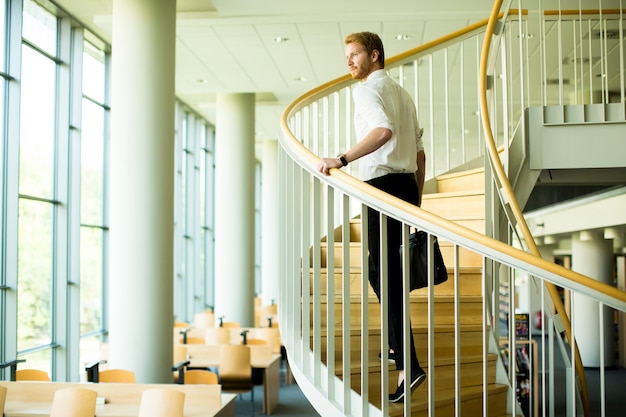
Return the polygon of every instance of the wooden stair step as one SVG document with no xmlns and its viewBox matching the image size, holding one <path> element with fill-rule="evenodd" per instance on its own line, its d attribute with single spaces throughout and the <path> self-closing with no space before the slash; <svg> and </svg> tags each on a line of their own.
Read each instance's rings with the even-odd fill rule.
<svg viewBox="0 0 626 417">
<path fill-rule="evenodd" d="M 483 190 L 465 190 L 457 192 L 449 192 L 424 195 L 422 202 L 421 208 L 428 211 L 435 213 L 440 216 L 453 221 L 467 219 L 485 219 L 485 199 Z M 462 206 L 462 210 L 458 209 Z"/>
<path fill-rule="evenodd" d="M 441 193 L 468 190 L 484 190 L 484 167 L 480 167 L 478 168 L 470 169 L 448 174 L 443 174 L 436 177 L 437 191 Z"/>
<path fill-rule="evenodd" d="M 459 343 L 461 355 L 481 355 L 483 350 L 483 331 L 481 325 L 464 325 L 460 330 L 460 339 Z M 449 325 L 439 325 L 434 328 L 434 345 L 438 358 L 453 358 L 455 354 L 455 338 L 454 327 Z M 413 326 L 412 331 L 414 338 L 417 358 L 426 358 L 428 354 L 427 331 L 426 326 Z M 381 341 L 380 329 L 369 329 L 368 361 L 378 360 L 378 355 L 380 351 Z M 352 328 L 350 332 L 350 355 L 356 357 L 360 357 L 361 341 L 361 328 Z M 341 359 L 343 337 L 340 329 L 335 334 L 335 360 Z M 327 333 L 323 331 L 320 336 L 322 357 L 326 357 Z"/>
<path fill-rule="evenodd" d="M 464 295 L 482 295 L 482 267 L 471 266 L 471 267 L 459 267 L 459 280 L 460 292 Z M 349 273 L 350 293 L 360 295 L 363 281 L 365 279 L 362 275 L 360 267 L 349 267 Z M 435 286 L 435 295 L 450 295 L 454 294 L 454 269 L 448 266 L 448 281 Z M 343 294 L 343 270 L 339 267 L 333 268 L 334 274 L 334 282 L 333 290 L 336 295 Z M 328 277 L 328 270 L 325 268 L 321 268 L 319 282 L 320 290 L 320 294 L 324 295 L 327 294 Z M 427 288 L 415 290 L 410 295 L 418 294 L 426 295 L 428 290 Z M 311 269 L 310 293 L 313 293 L 315 283 L 313 273 Z M 368 283 L 368 291 L 371 295 L 375 294 Z M 451 260 L 449 265 L 454 264 Z"/>
<path fill-rule="evenodd" d="M 483 410 L 483 386 L 476 387 L 462 387 L 460 395 L 460 415 L 467 416 L 482 416 Z M 499 417 L 506 414 L 507 395 L 508 389 L 507 385 L 497 384 L 489 384 L 487 388 L 489 393 L 488 402 L 488 415 L 491 417 Z M 454 389 L 447 390 L 437 390 L 435 394 L 434 405 L 436 411 L 434 415 L 441 416 L 455 416 Z M 411 407 L 411 417 L 424 417 L 428 416 L 428 403 L 427 398 L 428 392 L 427 385 L 428 381 L 426 381 L 412 394 Z M 404 415 L 402 403 L 389 403 L 389 417 L 398 417 Z M 380 407 L 380 402 L 370 401 L 374 404 Z"/>
<path fill-rule="evenodd" d="M 460 386 L 465 387 L 481 385 L 483 382 L 482 355 L 465 355 L 461 357 L 460 370 Z M 454 388 L 455 380 L 455 370 L 454 359 L 446 358 L 442 360 L 435 359 L 433 372 L 435 380 L 435 389 L 438 390 Z M 368 368 L 368 388 L 369 392 L 376 391 L 380 391 L 380 375 L 382 368 L 379 360 L 375 363 L 369 363 Z M 350 371 L 351 375 L 351 387 L 357 392 L 361 393 L 361 365 L 359 361 L 351 361 Z M 496 370 L 495 365 L 497 358 L 497 354 L 488 354 L 488 383 L 496 383 Z M 395 390 L 398 377 L 398 372 L 395 368 L 395 364 L 390 363 L 388 367 L 389 376 L 388 381 L 389 385 L 388 390 L 392 391 Z M 343 374 L 342 362 L 336 362 L 334 367 L 335 373 L 338 377 L 342 378 Z M 427 360 L 420 360 L 420 364 L 428 375 L 429 372 Z"/>
<path fill-rule="evenodd" d="M 459 300 L 459 321 L 460 325 L 471 324 L 481 324 L 483 301 L 481 296 L 462 296 Z M 454 297 L 450 295 L 445 295 L 434 298 L 434 325 L 453 325 L 455 321 L 454 310 L 455 312 Z M 424 295 L 410 295 L 410 311 L 411 323 L 415 325 L 426 325 L 428 320 L 428 298 Z M 322 296 L 320 308 L 320 322 L 324 328 L 327 322 L 328 303 L 331 303 L 334 313 L 334 323 L 337 328 L 343 323 L 342 307 L 343 297 L 337 294 L 332 301 Z M 370 327 L 381 327 L 380 304 L 375 295 L 371 294 L 366 299 L 368 306 L 368 322 Z M 362 305 L 360 296 L 354 295 L 350 297 L 350 323 L 354 325 L 360 324 Z M 313 306 L 311 306 L 311 314 L 313 314 Z"/>
</svg>

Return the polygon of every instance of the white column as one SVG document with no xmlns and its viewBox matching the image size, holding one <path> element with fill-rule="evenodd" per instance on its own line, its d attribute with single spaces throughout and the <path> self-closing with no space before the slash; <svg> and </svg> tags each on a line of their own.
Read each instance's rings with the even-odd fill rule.
<svg viewBox="0 0 626 417">
<path fill-rule="evenodd" d="M 273 299 L 277 304 L 279 297 L 279 218 L 278 195 L 278 140 L 268 140 L 263 143 L 262 150 L 262 260 L 262 301 L 263 305 L 271 305 Z"/>
<path fill-rule="evenodd" d="M 613 345 L 612 310 L 605 307 L 603 311 L 603 323 L 599 322 L 600 313 L 598 303 L 583 295 L 574 294 L 572 298 L 572 308 L 576 341 L 578 345 L 584 367 L 599 367 L 601 351 L 600 340 L 600 327 L 603 326 L 604 336 L 604 366 L 613 366 Z M 601 234 L 595 233 L 587 233 L 584 241 L 576 234 L 572 240 L 572 270 L 593 278 L 601 282 L 611 284 L 613 277 L 613 245 L 611 240 L 605 240 Z"/>
<path fill-rule="evenodd" d="M 254 327 L 254 275 L 255 247 L 254 243 L 255 225 L 255 145 L 254 140 L 255 110 L 255 96 L 252 92 L 238 94 L 218 94 L 216 115 L 215 168 L 215 313 L 216 317 L 224 316 L 224 321 L 235 321 L 246 327 Z"/>
<path fill-rule="evenodd" d="M 175 57 L 176 2 L 168 0 L 113 0 L 111 153 L 109 299 L 109 367 L 124 368 L 134 371 L 139 383 L 162 383 L 171 382 L 173 307 L 173 244 Z"/>
</svg>

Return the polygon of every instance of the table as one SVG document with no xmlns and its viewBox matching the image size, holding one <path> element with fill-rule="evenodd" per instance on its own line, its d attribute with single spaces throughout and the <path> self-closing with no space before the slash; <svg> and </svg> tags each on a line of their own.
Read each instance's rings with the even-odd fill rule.
<svg viewBox="0 0 626 417">
<path fill-rule="evenodd" d="M 143 390 L 159 387 L 179 390 L 185 392 L 184 417 L 233 417 L 235 409 L 234 403 L 236 395 L 228 393 L 222 393 L 219 385 L 142 384 L 118 383 L 76 383 L 54 382 L 12 381 L 0 381 L 0 385 L 7 387 L 7 396 L 4 413 L 5 417 L 49 417 L 55 392 L 60 389 L 72 387 L 79 387 L 95 390 L 99 398 L 106 399 L 106 403 L 96 405 L 96 417 L 136 417 L 139 413 L 139 409 Z"/>
<path fill-rule="evenodd" d="M 5 407 L 4 417 L 49 417 L 51 408 L 51 403 L 41 402 L 8 402 Z M 137 417 L 139 413 L 139 404 L 106 404 L 102 405 L 97 405 L 95 417 Z M 183 417 L 230 417 L 234 416 L 234 398 L 237 397 L 233 394 L 232 399 L 226 406 L 219 409 L 209 409 L 202 407 L 186 407 L 184 411 Z"/>
<path fill-rule="evenodd" d="M 263 413 L 269 415 L 273 413 L 278 405 L 279 401 L 280 375 L 280 369 L 281 355 L 272 353 L 271 350 L 271 345 L 249 345 L 251 350 L 251 362 L 252 368 L 263 370 Z M 219 368 L 219 357 L 220 345 L 214 345 L 190 344 L 187 345 L 190 364 L 188 368 Z"/>
</svg>

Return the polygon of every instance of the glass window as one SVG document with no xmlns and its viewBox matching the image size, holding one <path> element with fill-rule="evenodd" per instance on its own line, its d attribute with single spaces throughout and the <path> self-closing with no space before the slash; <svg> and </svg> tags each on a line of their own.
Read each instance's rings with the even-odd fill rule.
<svg viewBox="0 0 626 417">
<path fill-rule="evenodd" d="M 22 89 L 20 118 L 20 148 L 19 189 L 21 194 L 49 199 L 53 198 L 53 174 L 55 119 L 55 86 L 56 76 L 55 63 L 26 45 L 22 49 L 23 57 L 21 91 Z"/>
<path fill-rule="evenodd" d="M 106 243 L 105 212 L 105 170 L 106 122 L 108 110 L 104 108 L 106 85 L 106 59 L 105 52 L 85 40 L 83 50 L 81 145 L 81 192 L 80 283 L 80 363 L 84 365 L 102 359 L 101 350 L 104 328 L 105 264 Z"/>
<path fill-rule="evenodd" d="M 24 199 L 20 199 L 19 206 L 18 235 L 18 352 L 28 349 L 51 344 L 51 304 L 52 270 L 53 266 L 52 251 L 53 227 L 52 228 L 53 206 L 46 202 Z"/>
<path fill-rule="evenodd" d="M 26 363 L 21 365 L 22 368 L 28 368 L 41 370 L 47 372 L 49 376 L 52 376 L 51 367 L 51 359 L 52 351 L 49 349 L 45 349 L 18 356 L 17 359 L 26 360 Z"/>
<path fill-rule="evenodd" d="M 83 99 L 82 114 L 81 162 L 81 224 L 102 225 L 103 221 L 103 194 L 104 180 L 103 176 L 104 158 L 104 126 L 105 110 L 100 106 L 86 99 Z"/>
<path fill-rule="evenodd" d="M 83 94 L 87 97 L 100 103 L 105 103 L 105 65 L 104 61 L 105 55 L 103 51 L 97 48 L 88 42 L 84 42 L 83 67 Z"/>
<path fill-rule="evenodd" d="M 6 64 L 5 60 L 6 54 L 6 45 L 7 29 L 6 0 L 0 0 L 0 70 L 6 73 Z"/>
<path fill-rule="evenodd" d="M 51 55 L 56 57 L 57 51 L 57 17 L 33 1 L 31 0 L 25 0 L 23 7 L 23 38 L 40 48 Z"/>
<path fill-rule="evenodd" d="M 80 273 L 81 277 L 80 296 L 80 334 L 82 335 L 100 331 L 102 328 L 102 311 L 103 255 L 103 231 L 99 228 L 81 227 L 81 252 Z"/>
</svg>

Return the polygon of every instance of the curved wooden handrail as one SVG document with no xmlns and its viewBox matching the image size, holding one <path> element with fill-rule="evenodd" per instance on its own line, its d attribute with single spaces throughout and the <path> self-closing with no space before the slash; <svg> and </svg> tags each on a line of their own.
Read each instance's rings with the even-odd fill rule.
<svg viewBox="0 0 626 417">
<path fill-rule="evenodd" d="M 626 9 L 588 9 L 586 10 L 547 10 L 543 12 L 544 16 L 559 16 L 596 15 L 617 15 L 626 13 Z"/>
</svg>

